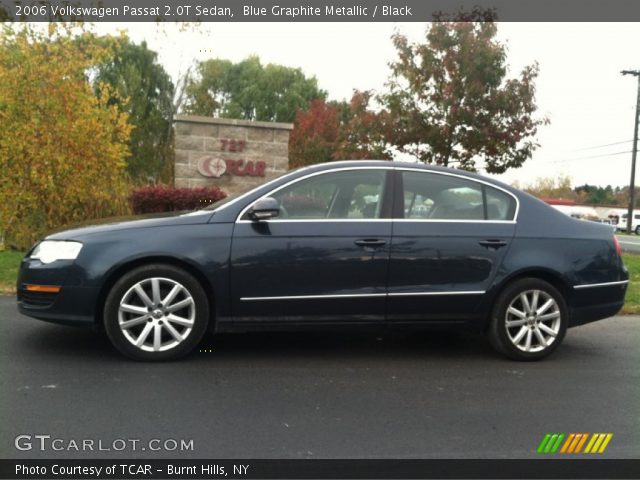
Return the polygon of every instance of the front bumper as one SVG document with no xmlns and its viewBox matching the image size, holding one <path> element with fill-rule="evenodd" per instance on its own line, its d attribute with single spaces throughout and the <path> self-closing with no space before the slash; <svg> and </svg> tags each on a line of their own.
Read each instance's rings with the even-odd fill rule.
<svg viewBox="0 0 640 480">
<path fill-rule="evenodd" d="M 33 260 L 27 257 L 23 261 L 20 268 L 17 284 L 18 309 L 22 314 L 35 318 L 62 324 L 82 326 L 91 326 L 95 324 L 95 309 L 98 302 L 99 288 L 87 286 L 82 274 L 72 261 L 60 261 L 49 264 L 43 264 L 37 260 Z M 38 285 L 57 286 L 61 287 L 59 293 L 39 292 L 26 291 L 26 285 Z"/>
</svg>

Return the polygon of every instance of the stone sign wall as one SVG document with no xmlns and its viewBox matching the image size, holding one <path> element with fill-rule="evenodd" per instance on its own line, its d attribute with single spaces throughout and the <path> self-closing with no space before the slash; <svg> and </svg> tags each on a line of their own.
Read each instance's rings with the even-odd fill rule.
<svg viewBox="0 0 640 480">
<path fill-rule="evenodd" d="M 229 195 L 261 184 L 287 171 L 289 166 L 288 157 L 288 140 L 293 124 L 210 118 L 208 117 L 179 115 L 174 118 L 175 134 L 175 187 L 218 186 Z"/>
</svg>

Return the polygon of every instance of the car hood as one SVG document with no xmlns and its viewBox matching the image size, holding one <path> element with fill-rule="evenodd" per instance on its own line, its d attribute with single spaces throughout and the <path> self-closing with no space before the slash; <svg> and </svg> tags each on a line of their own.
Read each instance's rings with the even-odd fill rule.
<svg viewBox="0 0 640 480">
<path fill-rule="evenodd" d="M 207 223 L 214 213 L 210 211 L 199 210 L 192 212 L 177 212 L 143 215 L 123 217 L 112 217 L 99 220 L 93 220 L 72 226 L 47 235 L 46 239 L 57 240 L 71 240 L 88 235 L 121 230 L 147 228 L 163 226 L 186 225 L 190 225 Z"/>
</svg>

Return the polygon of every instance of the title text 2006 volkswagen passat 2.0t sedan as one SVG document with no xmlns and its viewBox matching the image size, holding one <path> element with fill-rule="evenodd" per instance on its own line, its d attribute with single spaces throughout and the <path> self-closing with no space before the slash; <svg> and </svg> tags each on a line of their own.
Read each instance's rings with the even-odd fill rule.
<svg viewBox="0 0 640 480">
<path fill-rule="evenodd" d="M 389 328 L 419 326 L 459 326 L 485 331 L 495 349 L 516 360 L 535 360 L 546 356 L 560 344 L 568 328 L 612 316 L 622 307 L 629 277 L 621 259 L 620 247 L 608 226 L 569 218 L 531 196 L 499 182 L 456 170 L 394 162 L 359 161 L 324 164 L 296 170 L 239 196 L 226 199 L 206 209 L 184 214 L 68 230 L 46 237 L 25 256 L 18 279 L 18 303 L 21 313 L 40 319 L 69 324 L 103 326 L 115 347 L 127 356 L 141 360 L 168 360 L 192 352 L 206 331 L 374 326 Z"/>
</svg>

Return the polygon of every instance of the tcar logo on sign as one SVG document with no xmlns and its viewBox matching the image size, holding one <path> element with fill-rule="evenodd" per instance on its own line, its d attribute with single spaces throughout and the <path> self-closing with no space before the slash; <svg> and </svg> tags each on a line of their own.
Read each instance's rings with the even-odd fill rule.
<svg viewBox="0 0 640 480">
<path fill-rule="evenodd" d="M 590 454 L 603 454 L 613 436 L 613 433 L 572 433 L 568 434 L 560 433 L 549 433 L 545 435 L 537 449 L 537 453 L 546 454 L 577 454 L 581 453 Z"/>
</svg>

